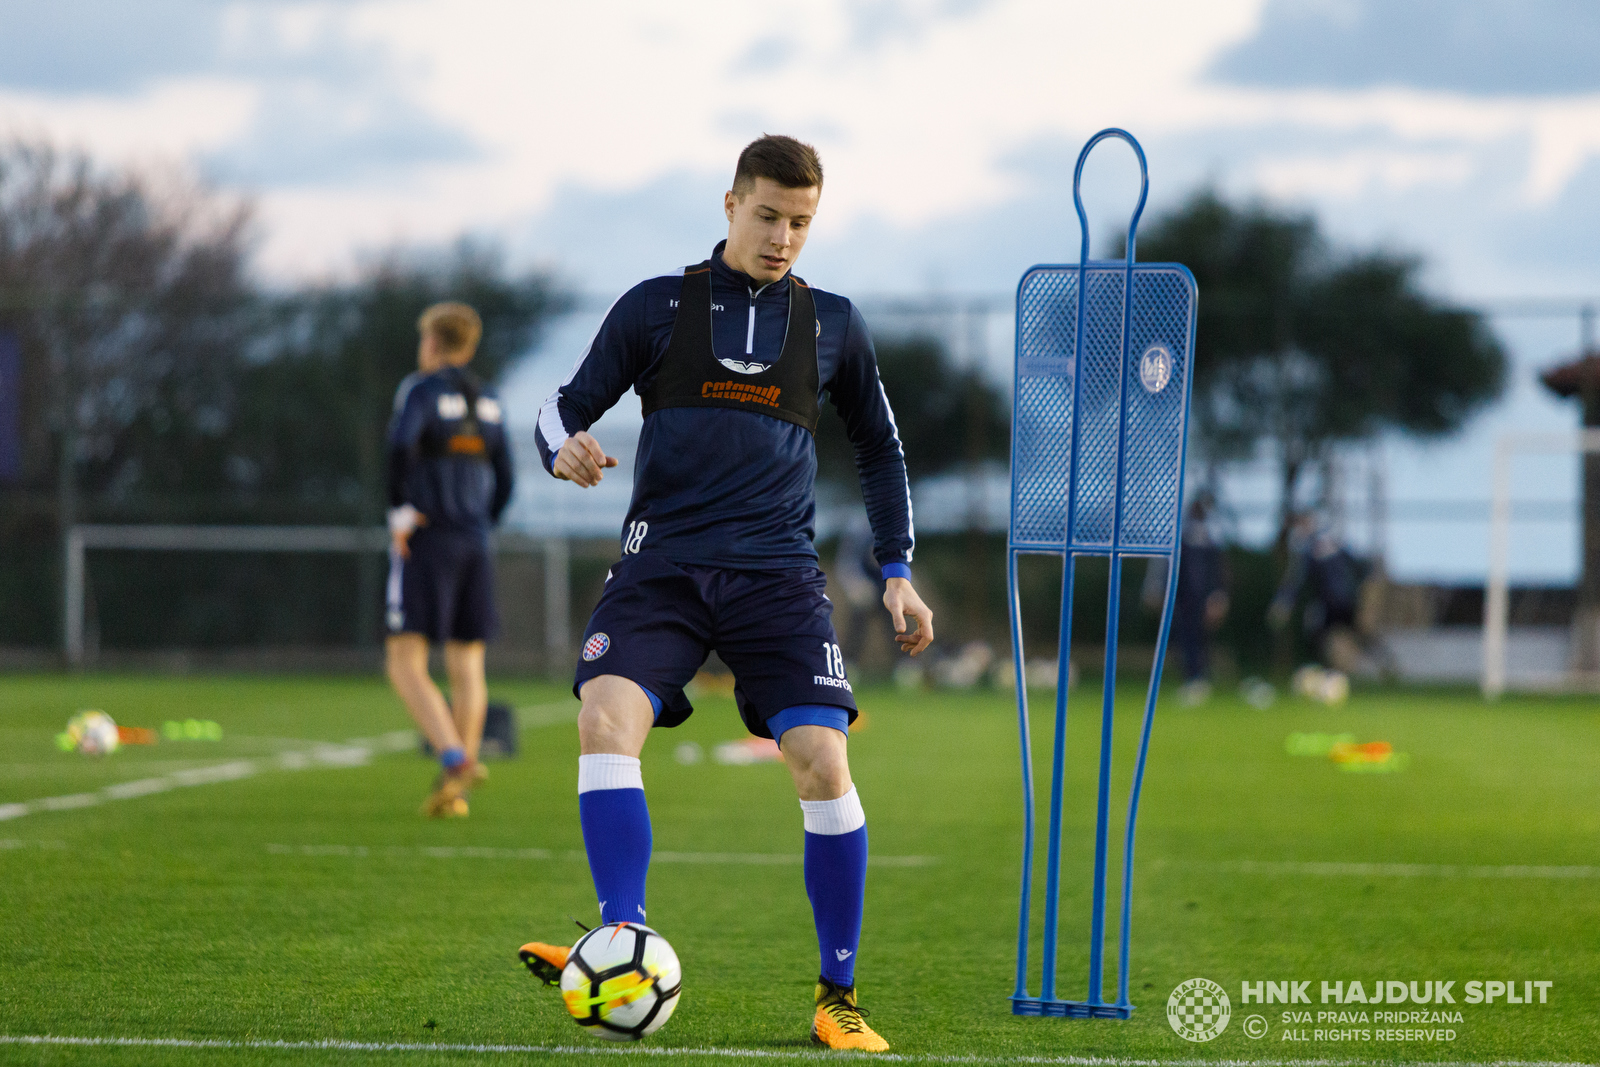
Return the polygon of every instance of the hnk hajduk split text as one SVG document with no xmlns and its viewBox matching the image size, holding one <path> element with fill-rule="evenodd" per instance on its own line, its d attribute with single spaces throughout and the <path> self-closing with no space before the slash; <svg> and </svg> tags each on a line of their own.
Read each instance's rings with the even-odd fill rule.
<svg viewBox="0 0 1600 1067">
<path fill-rule="evenodd" d="M 1434 1004 L 1457 1003 L 1456 981 L 1421 981 L 1375 980 L 1369 983 L 1355 981 L 1320 982 L 1320 1003 L 1397 1004 L 1401 1003 Z M 1503 981 L 1497 980 L 1470 980 L 1461 984 L 1460 1002 L 1468 1004 L 1547 1004 L 1554 982 L 1546 980 Z M 1241 1004 L 1312 1003 L 1310 991 L 1312 980 L 1241 982 Z"/>
</svg>

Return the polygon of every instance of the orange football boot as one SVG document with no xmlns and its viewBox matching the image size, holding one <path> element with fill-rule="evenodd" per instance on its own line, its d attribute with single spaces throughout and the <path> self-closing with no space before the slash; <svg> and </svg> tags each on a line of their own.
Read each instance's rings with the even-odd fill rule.
<svg viewBox="0 0 1600 1067">
<path fill-rule="evenodd" d="M 421 807 L 421 814 L 431 818 L 461 818 L 467 816 L 469 810 L 465 795 L 486 776 L 477 760 L 470 760 L 451 770 L 441 770 L 435 780 L 431 794 Z"/>
<path fill-rule="evenodd" d="M 533 975 L 546 985 L 558 986 L 571 951 L 569 947 L 551 945 L 540 942 L 531 942 L 521 947 L 519 957 Z"/>
<path fill-rule="evenodd" d="M 884 1052 L 889 1050 L 890 1045 L 864 1022 L 866 1011 L 857 1006 L 856 989 L 840 987 L 824 978 L 820 978 L 816 987 L 816 1009 L 811 1034 L 812 1041 L 829 1048 L 859 1051 Z"/>
</svg>

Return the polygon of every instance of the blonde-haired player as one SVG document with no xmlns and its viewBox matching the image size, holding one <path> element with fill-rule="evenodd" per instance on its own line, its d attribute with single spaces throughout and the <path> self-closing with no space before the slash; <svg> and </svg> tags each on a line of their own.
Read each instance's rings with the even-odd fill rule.
<svg viewBox="0 0 1600 1067">
<path fill-rule="evenodd" d="M 427 308 L 419 319 L 418 371 L 400 383 L 388 437 L 391 564 L 387 590 L 387 675 L 415 722 L 440 756 L 441 770 L 422 812 L 432 817 L 461 817 L 469 813 L 465 793 L 487 775 L 476 760 L 486 712 L 485 645 L 498 631 L 489 532 L 511 497 L 514 474 L 497 394 L 467 369 L 483 332 L 480 317 L 469 305 L 447 301 Z M 427 671 L 430 644 L 442 644 L 452 697 L 448 705 Z"/>
</svg>

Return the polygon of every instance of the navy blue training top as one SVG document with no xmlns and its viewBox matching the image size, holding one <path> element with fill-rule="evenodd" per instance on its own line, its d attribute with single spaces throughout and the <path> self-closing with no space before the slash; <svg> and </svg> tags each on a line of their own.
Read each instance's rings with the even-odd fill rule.
<svg viewBox="0 0 1600 1067">
<path fill-rule="evenodd" d="M 814 564 L 816 442 L 804 427 L 752 411 L 715 407 L 668 407 L 646 415 L 638 444 L 632 498 L 623 535 L 623 552 L 657 552 L 674 561 L 739 569 L 775 569 Z M 844 297 L 811 287 L 816 310 L 819 395 L 828 395 L 840 415 L 853 446 L 865 503 L 874 533 L 874 553 L 885 574 L 908 577 L 915 540 L 903 452 L 890 406 L 880 382 L 872 343 L 859 311 Z M 655 377 L 673 331 L 683 274 L 681 269 L 637 284 L 615 302 L 567 379 L 541 406 L 535 438 L 546 470 L 567 437 L 592 426 L 630 388 L 642 395 Z M 711 255 L 712 335 L 715 356 L 733 375 L 755 373 L 776 362 L 782 352 L 789 313 L 789 276 L 764 286 L 723 262 L 721 241 Z"/>
<path fill-rule="evenodd" d="M 414 373 L 404 378 L 397 390 L 388 436 L 388 495 L 391 508 L 408 503 L 425 516 L 427 528 L 486 535 L 511 499 L 514 477 L 504 424 L 504 414 L 494 389 L 467 378 L 463 369 L 451 367 L 430 374 Z M 466 428 L 467 394 L 475 389 L 478 395 L 475 416 L 484 451 L 480 454 L 452 454 L 450 441 Z"/>
</svg>

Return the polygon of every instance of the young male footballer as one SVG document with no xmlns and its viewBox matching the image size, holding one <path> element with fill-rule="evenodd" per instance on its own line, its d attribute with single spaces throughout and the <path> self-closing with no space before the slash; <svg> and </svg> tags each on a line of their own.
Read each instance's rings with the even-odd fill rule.
<svg viewBox="0 0 1600 1067">
<path fill-rule="evenodd" d="M 854 966 L 860 937 L 867 857 L 866 819 L 847 765 L 847 730 L 857 714 L 814 545 L 816 455 L 813 437 L 824 392 L 839 411 L 851 440 L 886 588 L 883 598 L 903 648 L 915 656 L 933 641 L 932 614 L 911 585 L 912 517 L 903 453 L 863 318 L 847 299 L 812 287 L 791 273 L 818 207 L 824 176 L 815 149 L 788 136 L 764 136 L 743 149 L 723 205 L 729 233 L 704 262 L 644 281 L 617 300 L 568 378 L 541 406 L 536 443 L 553 476 L 590 488 L 616 463 L 587 431 L 630 387 L 641 396 L 644 418 L 620 562 L 614 567 L 587 628 L 574 688 L 580 699 L 579 812 L 603 922 L 644 921 L 651 829 L 638 757 L 651 728 L 677 726 L 693 712 L 682 691 L 713 649 L 734 673 L 738 708 L 750 733 L 777 740 L 798 792 L 805 830 L 804 875 L 822 957 L 811 1037 L 830 1048 L 885 1051 L 889 1045 L 865 1023 L 855 992 Z M 523 961 L 545 981 L 557 981 L 569 950 L 536 942 L 523 947 Z"/>
<path fill-rule="evenodd" d="M 441 769 L 422 811 L 430 817 L 463 817 L 468 814 L 467 791 L 487 777 L 477 758 L 486 714 L 485 645 L 497 629 L 489 532 L 510 499 L 514 475 L 497 394 L 467 370 L 483 331 L 478 314 L 464 303 L 440 303 L 426 309 L 419 320 L 418 371 L 400 383 L 388 436 L 391 551 L 387 595 L 387 672 L 393 686 L 440 758 Z M 442 644 L 452 695 L 448 705 L 428 674 L 429 643 Z"/>
</svg>

